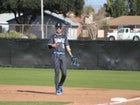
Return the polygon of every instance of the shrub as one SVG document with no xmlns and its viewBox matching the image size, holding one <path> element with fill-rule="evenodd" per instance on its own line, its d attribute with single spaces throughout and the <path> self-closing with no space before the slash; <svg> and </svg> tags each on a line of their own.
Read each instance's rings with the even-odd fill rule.
<svg viewBox="0 0 140 105">
<path fill-rule="evenodd" d="M 28 38 L 28 37 L 21 33 L 17 32 L 13 30 L 12 30 L 8 33 L 6 33 L 6 38 Z"/>
<path fill-rule="evenodd" d="M 0 38 L 5 38 L 5 34 L 4 33 L 0 33 Z"/>
<path fill-rule="evenodd" d="M 38 37 L 36 35 L 31 33 L 27 35 L 27 36 L 19 32 L 17 32 L 13 30 L 9 31 L 8 33 L 4 34 L 5 33 L 0 33 L 0 38 L 17 38 L 30 39 L 36 39 Z"/>
<path fill-rule="evenodd" d="M 30 33 L 29 35 L 28 33 L 28 38 L 31 39 L 36 39 L 38 37 L 34 34 Z"/>
</svg>

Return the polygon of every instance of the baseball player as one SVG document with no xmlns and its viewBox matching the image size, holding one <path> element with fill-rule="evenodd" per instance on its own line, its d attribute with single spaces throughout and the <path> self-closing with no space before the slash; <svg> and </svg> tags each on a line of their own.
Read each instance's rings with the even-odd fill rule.
<svg viewBox="0 0 140 105">
<path fill-rule="evenodd" d="M 56 33 L 51 36 L 48 44 L 48 47 L 53 50 L 52 55 L 52 61 L 54 69 L 54 80 L 56 91 L 56 95 L 61 95 L 63 92 L 62 87 L 64 82 L 66 78 L 67 72 L 66 67 L 66 63 L 65 50 L 67 50 L 70 56 L 73 57 L 73 55 L 72 55 L 70 46 L 68 42 L 67 36 L 62 34 L 62 24 L 60 23 L 56 23 L 55 27 L 56 29 Z M 61 77 L 59 80 L 59 74 L 61 70 Z"/>
</svg>

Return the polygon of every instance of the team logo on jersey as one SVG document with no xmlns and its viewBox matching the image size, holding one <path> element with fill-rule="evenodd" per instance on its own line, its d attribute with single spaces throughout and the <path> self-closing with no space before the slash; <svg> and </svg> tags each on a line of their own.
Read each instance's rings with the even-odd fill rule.
<svg viewBox="0 0 140 105">
<path fill-rule="evenodd" d="M 55 39 L 55 43 L 64 43 L 65 41 L 65 39 L 63 38 L 55 38 L 54 41 Z"/>
</svg>

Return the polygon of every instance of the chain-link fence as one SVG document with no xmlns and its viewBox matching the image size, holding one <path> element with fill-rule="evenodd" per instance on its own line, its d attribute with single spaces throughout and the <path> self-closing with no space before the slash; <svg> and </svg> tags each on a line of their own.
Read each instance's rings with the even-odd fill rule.
<svg viewBox="0 0 140 105">
<path fill-rule="evenodd" d="M 88 24 L 90 25 L 85 25 L 73 26 L 67 25 L 63 26 L 63 34 L 66 34 L 67 35 L 69 40 L 78 40 L 85 39 L 83 40 L 87 39 L 94 40 L 100 38 L 105 38 L 105 31 L 103 30 L 98 29 L 98 27 L 97 26 L 93 24 Z M 22 35 L 25 36 L 20 38 L 35 38 L 42 39 L 41 25 L 39 24 L 0 24 L 0 37 L 9 37 L 7 38 L 11 37 L 11 35 L 8 34 L 12 31 L 14 31 L 13 35 L 12 36 L 12 38 L 16 37 L 15 33 L 20 35 L 21 37 Z M 44 34 L 43 38 L 48 39 L 50 36 L 51 35 L 55 33 L 55 29 L 54 25 L 44 25 Z"/>
</svg>

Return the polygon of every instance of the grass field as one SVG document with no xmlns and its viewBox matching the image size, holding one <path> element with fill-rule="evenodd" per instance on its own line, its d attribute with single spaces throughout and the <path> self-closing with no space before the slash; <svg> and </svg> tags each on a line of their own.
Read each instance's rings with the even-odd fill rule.
<svg viewBox="0 0 140 105">
<path fill-rule="evenodd" d="M 70 103 L 68 102 L 0 102 L 0 105 L 64 105 Z"/>
<path fill-rule="evenodd" d="M 64 86 L 69 87 L 73 87 L 100 88 L 119 89 L 139 90 L 140 90 L 140 72 L 136 71 L 118 71 L 100 70 L 68 70 L 68 74 L 67 79 L 64 85 Z M 45 86 L 54 86 L 54 73 L 53 69 L 32 68 L 22 68 L 0 67 L 0 84 L 17 85 L 26 85 Z M 64 105 L 70 102 L 0 102 L 0 105 Z"/>
<path fill-rule="evenodd" d="M 119 89 L 127 89 L 136 90 L 140 90 L 140 72 L 138 71 L 122 71 L 96 70 L 68 70 L 68 74 L 67 79 L 64 85 L 64 86 L 69 87 L 77 87 L 96 88 L 102 88 Z M 48 86 L 54 86 L 54 73 L 53 69 L 49 69 L 31 68 L 6 68 L 0 67 L 0 84 L 5 84 L 24 85 L 29 85 Z"/>
</svg>

